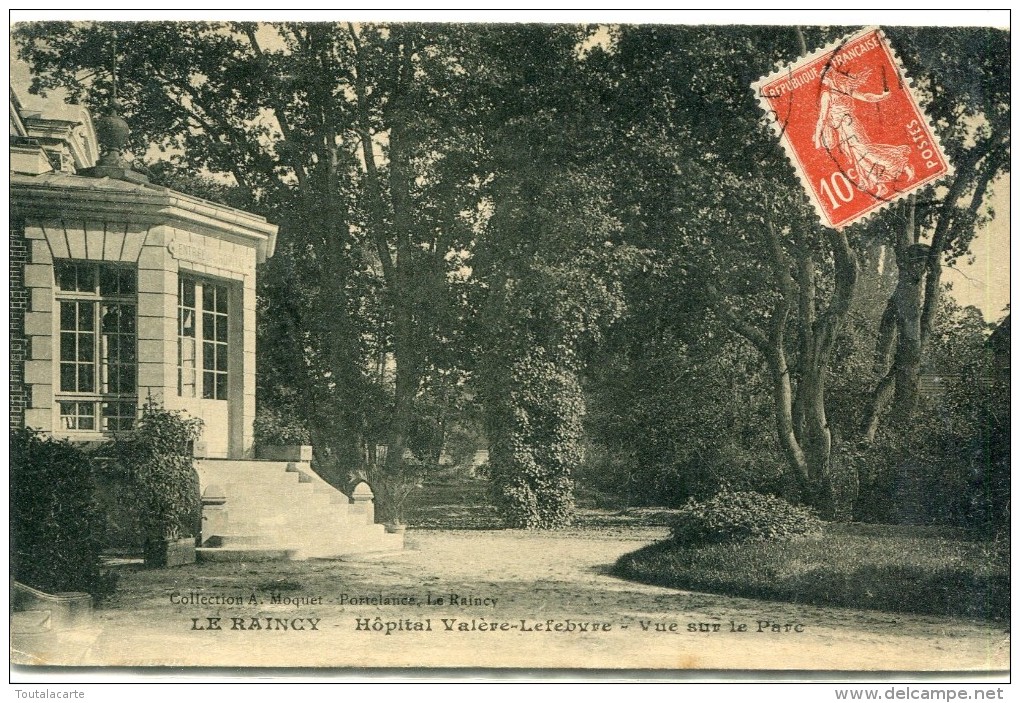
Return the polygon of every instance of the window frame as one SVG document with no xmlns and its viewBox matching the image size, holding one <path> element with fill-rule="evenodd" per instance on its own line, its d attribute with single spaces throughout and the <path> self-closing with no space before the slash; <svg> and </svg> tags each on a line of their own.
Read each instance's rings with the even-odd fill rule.
<svg viewBox="0 0 1020 703">
<path fill-rule="evenodd" d="M 230 398 L 230 382 L 231 370 L 230 357 L 232 342 L 230 332 L 231 283 L 182 271 L 179 274 L 177 301 L 177 363 L 177 377 L 178 397 L 190 400 L 227 402 Z M 193 305 L 185 305 L 185 288 L 189 284 L 193 289 Z M 185 345 L 189 339 L 193 345 L 189 366 L 185 364 Z M 185 334 L 185 316 L 189 312 L 192 316 L 190 336 Z M 185 393 L 185 389 L 190 389 L 190 393 Z"/>
<path fill-rule="evenodd" d="M 53 265 L 54 326 L 56 330 L 54 341 L 54 406 L 57 433 L 70 434 L 108 435 L 133 429 L 138 412 L 138 271 L 135 265 L 127 263 L 73 259 L 55 259 Z M 79 370 L 84 365 L 91 366 L 91 389 L 81 389 Z M 90 330 L 81 330 L 81 308 L 83 304 L 92 305 Z M 69 363 L 75 367 L 73 390 L 64 390 L 64 369 Z M 64 310 L 67 305 L 74 305 L 75 329 L 65 329 Z M 90 335 L 91 360 L 81 358 L 81 338 Z M 74 335 L 73 359 L 66 359 L 65 335 Z M 83 289 L 80 273 L 84 269 L 91 269 L 91 288 Z M 109 331 L 107 315 L 118 309 L 116 330 Z M 74 286 L 68 289 L 61 287 L 68 282 L 66 271 L 74 269 Z M 115 291 L 104 291 L 104 285 L 112 280 L 116 282 Z M 91 426 L 83 426 L 82 418 L 90 418 Z M 130 390 L 123 390 L 126 378 L 130 380 Z M 130 290 L 123 290 L 128 279 Z M 131 310 L 129 315 L 122 315 L 127 308 Z M 108 390 L 111 383 L 117 390 Z M 91 408 L 91 413 L 81 411 Z"/>
</svg>

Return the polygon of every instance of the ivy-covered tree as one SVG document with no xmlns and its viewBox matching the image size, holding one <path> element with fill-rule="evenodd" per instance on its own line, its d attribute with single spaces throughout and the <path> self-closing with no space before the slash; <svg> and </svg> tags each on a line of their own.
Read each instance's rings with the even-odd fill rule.
<svg viewBox="0 0 1020 703">
<path fill-rule="evenodd" d="M 479 246 L 479 274 L 485 288 L 478 328 L 480 357 L 477 375 L 485 408 L 486 432 L 490 442 L 489 468 L 494 502 L 509 527 L 544 528 L 568 524 L 574 515 L 573 478 L 584 457 L 585 399 L 581 384 L 586 348 L 599 341 L 603 329 L 620 316 L 625 302 L 612 267 L 624 265 L 629 253 L 605 252 L 614 248 L 615 224 L 612 217 L 599 210 L 600 202 L 580 199 L 591 195 L 594 185 L 564 176 L 559 184 L 546 183 L 540 204 L 528 198 L 501 198 L 491 224 L 491 240 Z M 507 246 L 524 248 L 508 257 Z M 577 209 L 579 202 L 590 207 Z"/>
<path fill-rule="evenodd" d="M 637 260 L 637 253 L 623 243 L 620 223 L 611 208 L 612 180 L 602 161 L 601 139 L 605 132 L 605 107 L 598 104 L 597 79 L 579 49 L 595 28 L 529 25 L 486 29 L 481 38 L 493 108 L 486 123 L 491 213 L 479 235 L 472 271 L 478 285 L 474 304 L 479 312 L 475 332 L 477 360 L 475 376 L 485 414 L 493 499 L 509 527 L 556 527 L 572 520 L 574 478 L 584 456 L 585 398 L 580 381 L 591 349 L 624 309 L 620 275 Z"/>
</svg>

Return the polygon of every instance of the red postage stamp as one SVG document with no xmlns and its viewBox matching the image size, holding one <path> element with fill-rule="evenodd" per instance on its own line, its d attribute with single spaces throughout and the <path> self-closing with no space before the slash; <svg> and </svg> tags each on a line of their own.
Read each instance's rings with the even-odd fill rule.
<svg viewBox="0 0 1020 703">
<path fill-rule="evenodd" d="M 863 30 L 800 59 L 755 82 L 752 87 L 773 125 L 823 224 L 840 230 L 953 171 L 929 122 L 912 93 L 910 83 L 882 31 L 874 27 Z"/>
</svg>

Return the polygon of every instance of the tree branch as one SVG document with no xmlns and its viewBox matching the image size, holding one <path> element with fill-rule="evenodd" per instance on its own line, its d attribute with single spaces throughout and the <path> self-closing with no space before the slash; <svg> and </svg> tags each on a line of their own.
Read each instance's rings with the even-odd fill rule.
<svg viewBox="0 0 1020 703">
<path fill-rule="evenodd" d="M 980 148 L 975 144 L 962 164 L 958 164 L 958 172 L 944 200 L 944 205 L 938 219 L 926 263 L 927 274 L 920 323 L 921 344 L 923 348 L 930 336 L 940 296 L 942 258 L 952 242 L 950 235 L 955 214 L 955 205 L 963 194 L 974 170 L 983 159 L 989 157 L 989 165 L 978 175 L 974 195 L 983 197 L 989 183 L 997 173 L 1007 150 L 998 143 L 1005 135 L 999 131 L 994 131 Z M 970 205 L 972 214 L 980 206 L 980 202 L 972 198 Z"/>
<path fill-rule="evenodd" d="M 750 343 L 767 359 L 771 356 L 768 338 L 761 331 L 738 316 L 725 304 L 721 295 L 714 286 L 709 285 L 705 290 L 714 301 L 714 308 L 716 312 L 723 320 L 729 329 L 743 337 Z"/>
<path fill-rule="evenodd" d="M 281 130 L 284 143 L 293 142 L 293 133 L 284 108 L 280 103 L 278 97 L 279 93 L 278 86 L 269 86 L 267 97 Z M 270 76 L 269 63 L 267 57 L 259 43 L 252 24 L 244 22 L 243 30 L 262 69 L 265 76 Z M 306 174 L 303 164 L 291 157 L 289 165 L 294 171 L 300 186 L 304 185 Z M 286 149 L 282 150 L 277 149 L 277 153 L 286 154 L 291 150 Z"/>
<path fill-rule="evenodd" d="M 382 200 L 380 180 L 374 154 L 374 147 L 370 130 L 370 116 L 367 103 L 367 70 L 363 56 L 361 43 L 353 23 L 348 21 L 347 25 L 355 52 L 355 92 L 358 116 L 361 123 L 358 132 L 361 141 L 363 158 L 366 170 L 368 199 L 376 221 L 370 234 L 374 242 L 383 270 L 384 278 L 388 281 L 394 281 L 395 269 L 393 259 L 390 252 L 384 213 L 385 207 Z"/>
</svg>

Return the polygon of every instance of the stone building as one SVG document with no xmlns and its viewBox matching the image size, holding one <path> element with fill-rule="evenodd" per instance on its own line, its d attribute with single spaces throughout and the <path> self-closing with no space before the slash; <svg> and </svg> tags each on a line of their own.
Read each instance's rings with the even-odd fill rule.
<svg viewBox="0 0 1020 703">
<path fill-rule="evenodd" d="M 12 302 L 19 303 L 19 326 L 11 331 L 24 363 L 23 375 L 11 384 L 11 420 L 60 437 L 86 441 L 131 428 L 139 404 L 149 397 L 203 419 L 206 429 L 195 453 L 198 457 L 251 458 L 255 404 L 255 267 L 272 255 L 278 228 L 261 217 L 154 185 L 122 165 L 97 165 L 98 150 L 91 118 L 81 109 L 76 121 L 27 113 L 11 98 L 11 269 Z"/>
<path fill-rule="evenodd" d="M 382 535 L 382 526 L 373 524 L 370 496 L 365 485 L 349 500 L 311 472 L 308 450 L 283 461 L 254 461 L 257 266 L 273 255 L 278 228 L 262 217 L 152 184 L 125 161 L 120 151 L 127 142 L 127 125 L 117 117 L 106 117 L 97 124 L 105 142 L 102 155 L 93 118 L 81 107 L 64 106 L 51 115 L 28 111 L 12 90 L 10 98 L 10 427 L 28 427 L 75 442 L 99 442 L 132 429 L 147 398 L 203 420 L 203 433 L 195 448 L 196 464 L 208 502 L 203 539 L 208 546 L 274 548 L 276 554 L 327 554 L 392 545 L 399 535 Z M 252 492 L 270 490 L 277 496 L 273 515 L 262 515 Z M 323 528 L 336 539 L 322 541 Z"/>
</svg>

